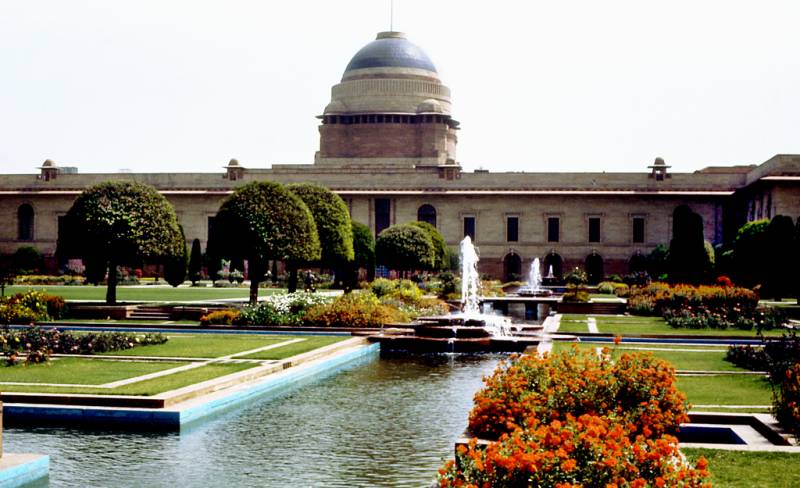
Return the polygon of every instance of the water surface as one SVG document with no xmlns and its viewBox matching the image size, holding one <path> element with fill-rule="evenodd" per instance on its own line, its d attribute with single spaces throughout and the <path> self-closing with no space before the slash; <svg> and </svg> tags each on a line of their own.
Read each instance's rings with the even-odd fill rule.
<svg viewBox="0 0 800 488">
<path fill-rule="evenodd" d="M 313 487 L 418 487 L 430 485 L 443 458 L 452 457 L 454 440 L 463 432 L 474 392 L 480 387 L 482 377 L 494 368 L 499 356 L 430 355 L 376 358 L 362 362 L 338 374 L 292 390 L 278 398 L 259 400 L 178 434 L 144 434 L 47 428 L 6 430 L 4 438 L 6 452 L 37 452 L 51 455 L 50 487 L 197 487 L 206 486 Z M 49 485 L 41 482 L 37 488 Z"/>
</svg>

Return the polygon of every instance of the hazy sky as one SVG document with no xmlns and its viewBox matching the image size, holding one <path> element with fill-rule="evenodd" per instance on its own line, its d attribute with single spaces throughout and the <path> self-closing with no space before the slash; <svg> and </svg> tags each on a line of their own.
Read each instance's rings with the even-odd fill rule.
<svg viewBox="0 0 800 488">
<path fill-rule="evenodd" d="M 760 163 L 777 153 L 800 153 L 800 1 L 783 1 L 533 1 L 395 0 L 395 26 L 429 54 L 453 95 L 453 116 L 462 123 L 457 158 L 466 169 L 545 171 L 641 171 L 659 155 L 678 171 L 692 171 L 707 165 Z M 31 173 L 47 158 L 87 173 L 129 170 L 136 172 L 220 171 L 232 156 L 248 167 L 265 167 L 273 163 L 311 163 L 318 146 L 318 119 L 352 54 L 389 26 L 389 0 L 198 1 L 0 0 L 0 173 Z"/>
</svg>

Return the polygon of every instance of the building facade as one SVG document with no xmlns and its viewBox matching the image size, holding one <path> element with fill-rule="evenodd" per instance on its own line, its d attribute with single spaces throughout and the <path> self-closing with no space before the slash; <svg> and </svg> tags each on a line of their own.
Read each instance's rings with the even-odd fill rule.
<svg viewBox="0 0 800 488">
<path fill-rule="evenodd" d="M 428 221 L 439 229 L 449 246 L 455 247 L 466 234 L 479 246 L 481 271 L 507 279 L 524 273 L 537 256 L 558 275 L 575 266 L 593 269 L 594 274 L 628 273 L 631 260 L 671 240 L 673 209 L 685 203 L 703 217 L 705 238 L 714 245 L 730 239 L 741 223 L 782 214 L 800 218 L 800 155 L 777 155 L 758 165 L 710 167 L 690 173 L 673 173 L 660 157 L 651 165 L 643 164 L 641 173 L 587 173 L 462 171 L 456 157 L 459 122 L 452 117 L 450 90 L 442 83 L 430 58 L 401 33 L 385 31 L 354 55 L 340 80 L 332 89 L 331 100 L 319 117 L 320 146 L 312 164 L 276 164 L 268 168 L 249 168 L 232 159 L 221 173 L 129 173 L 83 174 L 46 160 L 35 175 L 0 175 L 0 239 L 0 253 L 11 253 L 24 244 L 36 246 L 56 268 L 54 258 L 60 223 L 77 195 L 89 186 L 108 180 L 133 180 L 154 186 L 173 203 L 189 243 L 197 238 L 205 248 L 214 217 L 223 199 L 241 184 L 266 179 L 282 183 L 315 182 L 330 188 L 346 201 L 353 219 L 369 225 L 376 234 L 391 225 L 417 220 Z"/>
</svg>

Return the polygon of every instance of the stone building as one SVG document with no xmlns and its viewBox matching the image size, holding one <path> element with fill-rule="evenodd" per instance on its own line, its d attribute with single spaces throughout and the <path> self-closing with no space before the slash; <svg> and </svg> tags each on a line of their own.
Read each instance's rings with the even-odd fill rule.
<svg viewBox="0 0 800 488">
<path fill-rule="evenodd" d="M 10 253 L 22 245 L 35 245 L 45 256 L 54 254 L 61 220 L 77 195 L 87 187 L 110 179 L 134 180 L 154 186 L 173 203 L 190 242 L 196 238 L 205 246 L 221 201 L 239 185 L 262 178 L 280 182 L 317 182 L 337 192 L 347 202 L 353 219 L 368 224 L 376 233 L 393 224 L 421 220 L 435 224 L 451 247 L 470 234 L 480 249 L 482 271 L 502 277 L 525 273 L 532 259 L 539 257 L 558 274 L 574 266 L 589 267 L 596 274 L 627 273 L 631 259 L 670 241 L 672 213 L 676 206 L 686 204 L 703 217 L 706 239 L 716 245 L 730 238 L 742 222 L 784 214 L 796 219 L 800 214 L 800 155 L 777 155 L 758 165 L 710 167 L 690 173 L 673 173 L 662 159 L 629 173 L 492 172 L 488 170 L 463 172 L 456 159 L 459 123 L 453 118 L 450 94 L 427 55 L 399 32 L 383 32 L 352 57 L 339 84 L 332 87 L 331 100 L 319 117 L 320 146 L 312 164 L 277 164 L 265 169 L 246 168 L 233 158 L 221 173 L 134 174 L 130 173 L 82 174 L 47 160 L 34 175 L 0 175 L 0 253 Z"/>
</svg>

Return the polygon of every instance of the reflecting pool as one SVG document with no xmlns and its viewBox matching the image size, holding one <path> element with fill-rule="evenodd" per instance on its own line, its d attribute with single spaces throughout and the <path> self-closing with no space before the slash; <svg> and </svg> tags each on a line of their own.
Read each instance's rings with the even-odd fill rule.
<svg viewBox="0 0 800 488">
<path fill-rule="evenodd" d="M 322 380 L 292 389 L 279 397 L 258 401 L 186 430 L 181 434 L 145 434 L 46 428 L 32 429 L 7 429 L 4 438 L 6 452 L 37 452 L 51 455 L 50 481 L 35 487 L 189 487 L 212 486 L 324 487 L 365 487 L 369 486 L 418 487 L 429 486 L 444 458 L 452 457 L 453 443 L 464 430 L 473 395 L 481 385 L 482 377 L 493 370 L 500 356 L 433 355 L 371 358 Z"/>
</svg>

